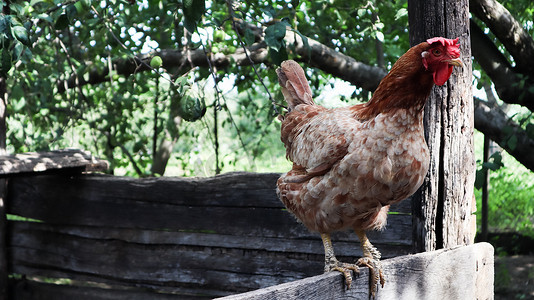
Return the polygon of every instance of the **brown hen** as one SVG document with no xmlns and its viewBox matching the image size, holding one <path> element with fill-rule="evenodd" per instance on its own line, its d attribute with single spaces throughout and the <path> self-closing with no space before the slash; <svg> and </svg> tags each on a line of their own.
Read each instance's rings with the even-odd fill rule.
<svg viewBox="0 0 534 300">
<path fill-rule="evenodd" d="M 348 289 L 352 280 L 350 270 L 358 272 L 358 266 L 369 266 L 371 275 L 370 288 L 374 297 L 379 282 L 383 286 L 385 281 L 380 262 L 380 253 L 367 239 L 365 231 L 381 229 L 385 226 L 389 206 L 410 196 L 420 187 L 428 170 L 429 162 L 429 151 L 424 137 L 423 118 L 423 109 L 434 84 L 442 85 L 448 80 L 454 66 L 462 66 L 457 39 L 453 40 L 437 37 L 410 48 L 394 65 L 389 73 L 381 82 L 369 102 L 343 108 L 327 109 L 315 104 L 303 69 L 293 60 L 283 62 L 277 72 L 284 97 L 288 104 L 288 113 L 282 118 L 281 139 L 285 145 L 287 156 L 293 163 L 292 169 L 280 177 L 277 183 L 277 193 L 284 204 L 307 228 L 321 234 L 325 250 L 325 272 L 335 270 L 344 273 Z M 359 237 L 364 256 L 354 264 L 339 262 L 335 257 L 329 233 L 352 228 Z"/>
</svg>

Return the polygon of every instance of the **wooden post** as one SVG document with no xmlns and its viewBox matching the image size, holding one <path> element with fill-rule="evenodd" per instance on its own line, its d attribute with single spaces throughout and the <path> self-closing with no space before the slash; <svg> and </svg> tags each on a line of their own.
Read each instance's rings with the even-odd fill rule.
<svg viewBox="0 0 534 300">
<path fill-rule="evenodd" d="M 469 15 L 468 0 L 430 0 L 424 1 L 408 0 L 410 43 L 414 45 L 436 36 L 451 38 L 459 37 L 462 58 L 464 69 L 456 68 L 448 82 L 443 86 L 434 88 L 425 110 L 426 139 L 430 149 L 431 157 L 429 172 L 422 187 L 412 198 L 413 204 L 414 240 L 416 252 L 427 251 L 471 243 L 473 233 L 470 229 L 471 225 L 473 188 L 475 173 L 475 164 L 473 144 L 473 105 L 471 87 L 472 71 L 469 29 Z"/>
<path fill-rule="evenodd" d="M 483 180 L 481 206 L 481 228 L 480 241 L 487 241 L 488 237 L 488 190 L 490 182 L 489 179 L 489 169 L 483 168 L 482 173 L 483 171 Z M 491 140 L 485 134 L 484 139 L 483 158 L 483 162 L 488 162 L 489 159 L 490 145 Z"/>
</svg>

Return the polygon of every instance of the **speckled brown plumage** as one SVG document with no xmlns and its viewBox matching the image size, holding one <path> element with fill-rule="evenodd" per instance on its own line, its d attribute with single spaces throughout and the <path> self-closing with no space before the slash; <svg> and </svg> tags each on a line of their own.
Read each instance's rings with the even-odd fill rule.
<svg viewBox="0 0 534 300">
<path fill-rule="evenodd" d="M 407 198 L 419 188 L 428 170 L 429 160 L 429 151 L 424 138 L 423 117 L 423 108 L 434 83 L 443 84 L 450 74 L 453 65 L 460 65 L 457 41 L 439 38 L 422 43 L 412 48 L 397 61 L 388 75 L 384 78 L 368 103 L 343 108 L 327 109 L 315 104 L 303 70 L 295 61 L 285 61 L 277 71 L 283 94 L 288 104 L 288 113 L 282 119 L 281 139 L 285 146 L 287 158 L 293 162 L 293 168 L 277 181 L 277 191 L 280 198 L 289 210 L 310 230 L 322 233 L 327 263 L 326 271 L 335 270 L 341 271 L 347 276 L 347 269 L 354 270 L 353 266 L 337 262 L 329 248 L 329 232 L 353 228 L 369 246 L 364 247 L 365 261 L 359 263 L 379 269 L 374 276 L 374 285 L 379 280 L 383 283 L 379 262 L 380 254 L 371 246 L 365 235 L 366 230 L 383 228 L 386 223 L 389 205 Z"/>
</svg>

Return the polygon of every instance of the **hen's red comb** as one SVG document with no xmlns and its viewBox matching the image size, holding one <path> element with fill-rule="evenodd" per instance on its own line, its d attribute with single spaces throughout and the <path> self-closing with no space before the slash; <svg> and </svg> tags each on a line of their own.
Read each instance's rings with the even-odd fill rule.
<svg viewBox="0 0 534 300">
<path fill-rule="evenodd" d="M 428 38 L 427 43 L 431 44 L 436 42 L 440 42 L 443 46 L 459 46 L 458 42 L 459 38 L 454 39 L 448 39 L 441 37 L 435 37 L 430 39 L 429 40 Z"/>
<path fill-rule="evenodd" d="M 448 39 L 441 37 L 435 37 L 430 39 L 429 40 L 428 38 L 427 43 L 431 44 L 436 42 L 440 42 L 443 46 L 447 48 L 447 52 L 450 53 L 451 57 L 452 57 L 456 58 L 460 56 L 460 51 L 458 42 L 459 38 L 453 39 Z"/>
</svg>

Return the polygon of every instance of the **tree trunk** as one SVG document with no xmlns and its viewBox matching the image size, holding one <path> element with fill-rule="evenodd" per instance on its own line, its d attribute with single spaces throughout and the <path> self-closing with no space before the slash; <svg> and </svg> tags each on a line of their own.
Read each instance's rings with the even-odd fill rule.
<svg viewBox="0 0 534 300">
<path fill-rule="evenodd" d="M 474 235 L 471 228 L 473 189 L 475 174 L 475 166 L 473 138 L 473 105 L 471 87 L 471 53 L 469 31 L 469 18 L 468 1 L 438 0 L 420 1 L 408 0 L 410 40 L 412 46 L 432 37 L 441 36 L 448 38 L 460 38 L 460 47 L 464 69 L 456 68 L 448 82 L 443 86 L 434 88 L 425 109 L 426 136 L 431 155 L 430 168 L 422 187 L 412 198 L 413 204 L 414 238 L 416 251 L 428 251 L 472 243 Z"/>
</svg>

